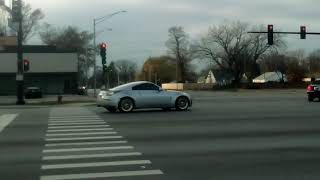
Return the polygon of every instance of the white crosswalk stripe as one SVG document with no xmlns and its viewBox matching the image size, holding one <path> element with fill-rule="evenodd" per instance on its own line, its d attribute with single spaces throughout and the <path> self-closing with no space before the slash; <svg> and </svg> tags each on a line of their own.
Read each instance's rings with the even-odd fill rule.
<svg viewBox="0 0 320 180">
<path fill-rule="evenodd" d="M 131 146 L 118 146 L 114 147 L 100 147 L 84 148 L 79 148 L 63 149 L 57 149 L 43 150 L 43 153 L 58 152 L 71 152 L 88 151 L 94 151 L 105 150 L 109 150 L 126 149 L 133 149 L 133 147 Z"/>
<path fill-rule="evenodd" d="M 124 140 L 122 136 L 118 136 L 116 131 L 108 125 L 105 121 L 88 110 L 84 108 L 74 107 L 66 108 L 53 108 L 50 113 L 47 132 L 44 138 L 46 142 L 42 157 L 43 163 L 41 167 L 41 173 L 40 180 L 94 179 L 99 178 L 122 177 L 144 176 L 159 175 L 164 173 L 160 170 L 148 168 L 141 171 L 141 166 L 146 167 L 151 164 L 151 160 L 141 160 L 142 153 L 134 151 L 134 147 L 127 145 L 128 141 Z M 101 172 L 101 167 L 106 168 L 105 172 Z M 91 168 L 87 172 L 84 168 Z M 80 168 L 82 168 L 81 171 L 74 171 Z M 97 167 L 98 172 L 94 172 Z M 56 174 L 52 174 L 53 169 Z M 67 160 L 73 160 L 68 163 Z M 130 171 L 127 170 L 130 166 Z"/>
<path fill-rule="evenodd" d="M 115 129 L 111 128 L 94 128 L 92 129 L 70 129 L 50 130 L 46 131 L 49 133 L 56 132 L 74 132 L 89 131 L 110 131 Z"/>
<path fill-rule="evenodd" d="M 40 178 L 40 180 L 66 180 L 81 179 L 100 178 L 119 177 L 124 177 L 137 176 L 156 175 L 160 175 L 164 173 L 160 170 L 141 170 L 139 171 L 129 171 L 113 172 L 95 173 L 77 174 L 56 175 L 42 176 Z"/>
<path fill-rule="evenodd" d="M 120 139 L 124 137 L 120 136 L 100 136 L 98 137 L 79 137 L 63 138 L 47 138 L 44 140 L 49 141 L 65 141 L 80 140 L 91 140 L 106 139 Z"/>
<path fill-rule="evenodd" d="M 84 145 L 95 145 L 110 144 L 116 144 L 127 143 L 127 141 L 100 141 L 98 142 L 89 142 L 73 143 L 57 143 L 47 144 L 44 146 L 49 147 L 65 146 L 69 146 Z"/>
<path fill-rule="evenodd" d="M 19 114 L 3 114 L 5 115 L 0 115 L 0 132 L 6 128 L 18 115 Z"/>
<path fill-rule="evenodd" d="M 66 133 L 56 134 L 58 133 L 52 134 L 53 133 L 49 134 L 46 134 L 47 137 L 58 136 L 76 136 L 91 135 L 100 135 L 113 134 L 117 134 L 117 132 L 113 132 L 113 131 L 111 132 L 95 132 L 79 133 Z"/>
<path fill-rule="evenodd" d="M 76 129 L 83 128 L 98 128 L 105 127 L 109 127 L 111 126 L 107 125 L 103 124 L 105 125 L 90 125 L 82 126 L 84 125 L 78 126 L 80 125 L 71 126 L 73 125 L 67 126 L 49 126 L 48 129 L 61 129 L 76 128 Z"/>
<path fill-rule="evenodd" d="M 73 155 L 55 156 L 45 156 L 44 155 L 43 160 L 55 160 L 72 159 L 79 159 L 94 158 L 111 157 L 132 156 L 137 156 L 142 155 L 142 153 L 136 152 L 130 152 L 128 153 L 110 153 L 98 154 L 80 155 Z"/>
</svg>

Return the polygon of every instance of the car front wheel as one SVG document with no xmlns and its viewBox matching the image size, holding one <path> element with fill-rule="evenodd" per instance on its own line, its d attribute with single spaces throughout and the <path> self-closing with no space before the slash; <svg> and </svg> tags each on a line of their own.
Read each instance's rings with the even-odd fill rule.
<svg viewBox="0 0 320 180">
<path fill-rule="evenodd" d="M 180 97 L 176 100 L 176 104 L 175 105 L 177 110 L 180 111 L 184 111 L 188 109 L 189 107 L 189 102 L 188 98 L 183 96 L 184 97 Z"/>
<path fill-rule="evenodd" d="M 131 112 L 134 108 L 134 103 L 132 99 L 129 98 L 125 98 L 121 100 L 119 104 L 119 108 L 120 112 Z"/>
</svg>

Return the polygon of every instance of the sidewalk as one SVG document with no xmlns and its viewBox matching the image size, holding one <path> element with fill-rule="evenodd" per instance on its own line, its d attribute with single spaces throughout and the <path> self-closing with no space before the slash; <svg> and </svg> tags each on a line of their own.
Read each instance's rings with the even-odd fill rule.
<svg viewBox="0 0 320 180">
<path fill-rule="evenodd" d="M 57 95 L 47 95 L 40 99 L 25 99 L 27 105 L 39 106 L 58 105 L 57 100 Z M 93 97 L 84 96 L 74 95 L 63 95 L 62 102 L 62 104 L 84 103 L 93 103 L 95 102 L 95 98 Z M 14 106 L 16 103 L 16 96 L 0 96 L 0 106 Z"/>
</svg>

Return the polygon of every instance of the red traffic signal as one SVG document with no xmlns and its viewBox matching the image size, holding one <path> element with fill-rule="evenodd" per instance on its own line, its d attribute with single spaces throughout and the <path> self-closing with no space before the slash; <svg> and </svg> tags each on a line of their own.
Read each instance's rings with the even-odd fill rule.
<svg viewBox="0 0 320 180">
<path fill-rule="evenodd" d="M 107 44 L 105 43 L 101 43 L 100 48 L 102 48 L 106 49 L 107 48 Z"/>
<path fill-rule="evenodd" d="M 105 43 L 101 43 L 100 46 L 100 55 L 102 59 L 102 63 L 103 65 L 106 64 L 106 52 L 107 44 Z"/>
<path fill-rule="evenodd" d="M 28 72 L 30 69 L 30 61 L 25 59 L 24 61 L 23 59 L 23 66 L 24 72 Z"/>
<path fill-rule="evenodd" d="M 300 26 L 300 39 L 306 39 L 306 26 Z"/>
</svg>

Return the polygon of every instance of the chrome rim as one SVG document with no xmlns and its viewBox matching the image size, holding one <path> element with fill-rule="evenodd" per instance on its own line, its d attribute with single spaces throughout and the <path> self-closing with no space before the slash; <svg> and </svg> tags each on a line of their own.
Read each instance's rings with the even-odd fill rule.
<svg viewBox="0 0 320 180">
<path fill-rule="evenodd" d="M 189 105 L 187 99 L 185 98 L 179 98 L 178 102 L 178 106 L 179 108 L 185 110 L 183 109 L 187 109 Z"/>
<path fill-rule="evenodd" d="M 126 112 L 128 112 L 132 110 L 133 108 L 133 104 L 131 100 L 129 99 L 125 99 L 121 101 L 121 109 Z"/>
</svg>

